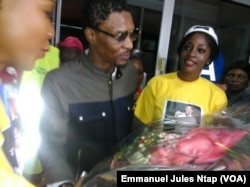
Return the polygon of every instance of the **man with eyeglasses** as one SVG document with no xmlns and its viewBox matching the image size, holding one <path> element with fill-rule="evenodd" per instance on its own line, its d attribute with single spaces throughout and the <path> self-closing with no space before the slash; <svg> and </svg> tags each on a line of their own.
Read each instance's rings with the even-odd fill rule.
<svg viewBox="0 0 250 187">
<path fill-rule="evenodd" d="M 133 115 L 133 110 L 134 100 L 133 95 L 135 88 L 137 72 L 133 65 L 128 62 L 133 45 L 138 36 L 138 31 L 135 27 L 132 16 L 125 0 L 90 0 L 85 4 L 83 20 L 83 28 L 85 37 L 89 44 L 87 55 L 83 54 L 71 62 L 67 62 L 63 67 L 47 74 L 45 78 L 42 90 L 42 95 L 44 102 L 44 110 L 40 121 L 41 143 L 39 153 L 44 171 L 45 184 L 57 184 L 57 186 L 64 182 L 68 186 L 79 178 L 81 171 L 89 172 L 93 166 L 111 154 L 114 147 L 130 133 Z"/>
<path fill-rule="evenodd" d="M 240 60 L 230 64 L 225 73 L 224 82 L 226 86 L 226 93 L 228 100 L 228 106 L 232 106 L 238 104 L 245 104 L 246 102 L 250 102 L 250 95 L 247 91 L 247 87 L 249 86 L 250 74 L 250 66 L 249 62 L 244 60 Z"/>
</svg>

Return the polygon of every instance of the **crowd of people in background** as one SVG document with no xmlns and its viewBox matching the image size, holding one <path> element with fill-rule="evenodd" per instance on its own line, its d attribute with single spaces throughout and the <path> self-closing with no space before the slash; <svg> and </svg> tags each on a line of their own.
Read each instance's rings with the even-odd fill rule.
<svg viewBox="0 0 250 187">
<path fill-rule="evenodd" d="M 21 186 L 30 187 L 42 185 L 81 187 L 83 180 L 81 172 L 90 172 L 103 160 L 114 153 L 121 142 L 125 138 L 136 129 L 150 126 L 152 122 L 162 120 L 162 124 L 166 123 L 166 119 L 181 118 L 181 123 L 203 126 L 209 125 L 212 119 L 210 115 L 224 110 L 228 107 L 239 105 L 250 101 L 249 81 L 250 77 L 250 63 L 245 60 L 239 60 L 231 63 L 225 68 L 220 86 L 200 76 L 203 68 L 210 65 L 220 52 L 219 45 L 219 40 L 213 28 L 206 25 L 194 25 L 187 30 L 180 42 L 177 50 L 179 69 L 175 72 L 155 76 L 145 84 L 145 78 L 144 63 L 141 54 L 133 53 L 134 45 L 139 33 L 135 25 L 133 16 L 125 0 L 91 0 L 86 3 L 84 10 L 83 30 L 84 36 L 89 44 L 87 54 L 80 39 L 74 36 L 67 36 L 55 46 L 50 45 L 50 39 L 55 35 L 50 16 L 54 11 L 55 1 L 22 0 L 18 2 L 11 0 L 1 0 L 0 5 L 0 24 L 2 29 L 0 44 L 0 141 L 1 145 L 0 154 L 0 186 Z M 40 143 L 32 168 L 26 168 L 20 163 L 18 151 L 13 151 L 16 147 L 20 147 L 20 135 L 18 131 L 24 127 L 30 131 L 35 128 L 37 137 L 41 135 Z M 17 28 L 16 33 L 10 32 L 12 23 Z M 22 110 L 18 110 L 17 103 L 19 98 Z M 39 174 L 36 180 L 27 176 Z M 30 19 L 30 9 L 36 20 Z M 176 125 L 170 120 L 166 125 Z M 10 27 L 5 24 L 7 19 Z M 179 111 L 180 106 L 186 106 Z M 31 119 L 30 113 L 35 116 Z M 30 138 L 29 142 L 36 141 Z M 23 22 L 23 17 L 27 22 Z"/>
<path fill-rule="evenodd" d="M 69 61 L 73 59 L 77 56 L 84 52 L 84 47 L 82 43 L 79 38 L 72 36 L 67 36 L 64 40 L 59 42 L 57 45 L 57 46 L 59 49 L 60 65 L 64 64 L 64 63 Z"/>
</svg>

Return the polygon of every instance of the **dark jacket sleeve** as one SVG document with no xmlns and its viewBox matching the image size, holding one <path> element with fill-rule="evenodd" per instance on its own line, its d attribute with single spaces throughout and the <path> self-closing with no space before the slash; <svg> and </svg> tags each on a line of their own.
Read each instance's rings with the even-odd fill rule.
<svg viewBox="0 0 250 187">
<path fill-rule="evenodd" d="M 68 108 L 67 99 L 65 99 L 64 91 L 58 82 L 56 76 L 50 76 L 50 73 L 48 73 L 45 78 L 41 93 L 44 104 L 43 112 L 41 117 L 40 126 L 41 141 L 41 145 L 39 149 L 39 158 L 41 161 L 43 168 L 45 179 L 47 183 L 52 183 L 64 180 L 68 180 L 73 181 L 73 176 L 72 172 L 70 168 L 66 162 L 66 153 L 64 147 L 66 142 L 66 138 L 68 117 Z"/>
</svg>

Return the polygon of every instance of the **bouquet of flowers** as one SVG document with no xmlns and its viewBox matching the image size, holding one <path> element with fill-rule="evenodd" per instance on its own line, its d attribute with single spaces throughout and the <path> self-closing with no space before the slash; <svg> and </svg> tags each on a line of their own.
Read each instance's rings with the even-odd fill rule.
<svg viewBox="0 0 250 187">
<path fill-rule="evenodd" d="M 250 152 L 244 148 L 250 140 L 249 137 L 248 131 L 244 129 L 237 129 L 222 127 L 213 127 L 205 127 L 189 128 L 186 132 L 173 130 L 165 131 L 160 128 L 153 128 L 147 127 L 131 141 L 129 141 L 123 145 L 121 150 L 116 153 L 111 164 L 111 169 L 122 167 L 129 165 L 140 165 L 161 166 L 174 167 L 178 166 L 180 170 L 222 170 L 234 169 L 241 170 L 250 168 Z M 233 167 L 235 161 L 239 162 L 236 167 Z M 248 166 L 244 163 L 249 161 Z"/>
<path fill-rule="evenodd" d="M 223 170 L 250 170 L 250 119 L 250 105 L 247 104 L 228 108 L 220 113 L 213 114 L 211 117 L 214 119 L 209 126 L 203 126 L 183 124 L 166 125 L 164 121 L 157 121 L 141 130 L 135 132 L 125 139 L 116 153 L 106 160 L 97 165 L 90 174 L 89 179 L 83 187 L 98 186 L 116 186 L 116 170 L 139 170 L 143 171 L 166 170 L 198 170 L 210 170 L 214 171 Z"/>
</svg>

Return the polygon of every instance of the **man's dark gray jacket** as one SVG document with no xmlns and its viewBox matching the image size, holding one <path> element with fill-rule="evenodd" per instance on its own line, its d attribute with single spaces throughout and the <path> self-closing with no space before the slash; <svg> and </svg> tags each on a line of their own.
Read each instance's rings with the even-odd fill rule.
<svg viewBox="0 0 250 187">
<path fill-rule="evenodd" d="M 42 163 L 46 180 L 50 183 L 65 180 L 72 180 L 76 172 L 88 171 L 98 162 L 107 157 L 111 152 L 113 147 L 128 135 L 131 131 L 133 112 L 133 106 L 134 102 L 133 95 L 135 89 L 136 77 L 137 71 L 129 61 L 125 67 L 119 67 L 115 78 L 112 79 L 112 75 L 99 68 L 89 60 L 87 56 L 81 55 L 74 61 L 66 63 L 61 67 L 48 73 L 45 78 L 41 93 L 44 103 L 44 110 L 40 121 L 41 143 L 39 151 L 39 156 Z M 73 168 L 74 175 L 71 173 Z"/>
</svg>

